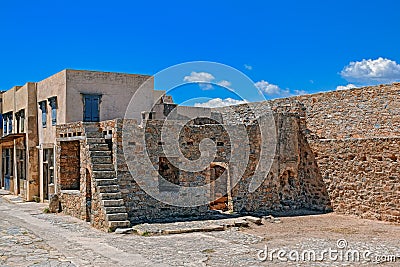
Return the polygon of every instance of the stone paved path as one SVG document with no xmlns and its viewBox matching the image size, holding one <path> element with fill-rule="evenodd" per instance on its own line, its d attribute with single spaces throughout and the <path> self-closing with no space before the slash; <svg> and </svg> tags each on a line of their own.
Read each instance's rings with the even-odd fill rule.
<svg viewBox="0 0 400 267">
<path fill-rule="evenodd" d="M 261 262 L 256 255 L 261 249 L 283 249 L 289 251 L 311 249 L 318 251 L 337 247 L 336 240 L 342 238 L 347 240 L 349 249 L 368 250 L 380 255 L 400 255 L 400 226 L 366 220 L 362 220 L 331 214 L 325 215 L 283 218 L 281 223 L 272 223 L 259 226 L 253 225 L 249 228 L 232 227 L 225 231 L 205 232 L 155 236 L 143 236 L 131 234 L 122 235 L 105 233 L 92 228 L 87 223 L 71 217 L 58 214 L 47 214 L 41 213 L 45 205 L 36 203 L 10 203 L 0 196 L 0 266 L 158 266 L 298 266 L 377 266 L 376 262 L 360 262 L 330 261 L 326 259 L 321 262 L 301 262 L 289 261 L 283 262 L 276 259 L 272 262 L 268 260 Z M 387 262 L 378 266 L 399 266 L 400 258 L 395 262 Z"/>
</svg>

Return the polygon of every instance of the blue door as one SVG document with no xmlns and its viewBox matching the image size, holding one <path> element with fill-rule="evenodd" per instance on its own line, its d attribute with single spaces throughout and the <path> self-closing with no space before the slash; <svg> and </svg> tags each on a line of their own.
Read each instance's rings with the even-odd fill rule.
<svg viewBox="0 0 400 267">
<path fill-rule="evenodd" d="M 83 120 L 86 122 L 98 122 L 100 121 L 99 112 L 99 107 L 101 96 L 102 95 L 84 95 L 84 116 Z"/>
</svg>

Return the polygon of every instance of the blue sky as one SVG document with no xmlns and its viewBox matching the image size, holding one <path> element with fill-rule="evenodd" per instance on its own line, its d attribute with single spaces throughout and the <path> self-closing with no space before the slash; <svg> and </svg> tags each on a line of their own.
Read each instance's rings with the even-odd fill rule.
<svg viewBox="0 0 400 267">
<path fill-rule="evenodd" d="M 330 1 L 234 1 L 100 1 L 51 1 L 37 0 L 33 1 L 0 1 L 0 89 L 6 90 L 15 85 L 21 85 L 28 81 L 38 81 L 66 68 L 149 74 L 154 74 L 170 66 L 184 62 L 200 60 L 218 62 L 231 66 L 243 72 L 264 92 L 266 99 L 294 94 L 334 90 L 339 86 L 358 86 L 391 82 L 400 80 L 400 0 L 361 1 L 342 0 Z M 182 101 L 194 97 L 199 93 L 221 98 L 234 97 L 227 92 L 216 95 L 216 91 L 204 90 L 197 86 L 186 86 L 185 90 L 178 90 L 173 97 Z M 211 74 L 215 78 L 213 82 L 218 83 L 220 78 L 205 70 L 193 70 L 194 75 Z M 192 76 L 192 72 L 188 70 L 187 76 Z"/>
</svg>

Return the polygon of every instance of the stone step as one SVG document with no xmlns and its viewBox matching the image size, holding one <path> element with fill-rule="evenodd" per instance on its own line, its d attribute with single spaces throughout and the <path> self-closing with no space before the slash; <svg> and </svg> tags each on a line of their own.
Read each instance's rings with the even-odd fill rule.
<svg viewBox="0 0 400 267">
<path fill-rule="evenodd" d="M 85 133 L 87 138 L 102 138 L 104 137 L 103 133 L 99 131 L 94 131 L 96 132 L 87 132 Z"/>
<path fill-rule="evenodd" d="M 111 179 L 115 178 L 115 171 L 97 171 L 93 170 L 92 173 L 94 179 Z"/>
<path fill-rule="evenodd" d="M 103 157 L 91 157 L 91 160 L 92 164 L 112 164 L 112 160 L 110 156 L 105 156 Z"/>
<path fill-rule="evenodd" d="M 100 137 L 94 137 L 96 138 L 91 137 L 87 137 L 86 139 L 89 144 L 99 143 L 103 144 L 106 143 L 104 138 Z"/>
<path fill-rule="evenodd" d="M 117 228 L 129 228 L 130 226 L 130 221 L 126 220 L 122 221 L 109 221 L 109 227 L 111 231 L 113 231 Z"/>
<path fill-rule="evenodd" d="M 107 185 L 103 186 L 98 186 L 99 192 L 102 193 L 114 193 L 119 192 L 119 186 L 117 185 Z"/>
<path fill-rule="evenodd" d="M 102 201 L 104 207 L 117 207 L 124 206 L 124 201 L 121 197 L 121 199 L 117 199 L 103 200 Z"/>
<path fill-rule="evenodd" d="M 107 216 L 107 220 L 110 221 L 123 221 L 128 219 L 128 214 L 126 213 L 114 213 L 110 214 L 105 215 Z"/>
<path fill-rule="evenodd" d="M 114 165 L 109 163 L 110 164 L 93 164 L 92 168 L 94 172 L 95 171 L 114 171 Z"/>
<path fill-rule="evenodd" d="M 115 179 L 96 179 L 97 186 L 102 186 L 117 185 L 117 179 L 113 178 Z"/>
<path fill-rule="evenodd" d="M 122 196 L 121 192 L 117 192 L 113 193 L 100 193 L 101 199 L 104 200 L 117 200 L 122 198 Z"/>
<path fill-rule="evenodd" d="M 96 157 L 110 157 L 112 153 L 111 151 L 90 151 L 91 158 Z"/>
<path fill-rule="evenodd" d="M 106 214 L 121 213 L 126 213 L 126 208 L 123 206 L 114 206 L 110 207 L 104 207 L 106 212 Z"/>
<path fill-rule="evenodd" d="M 98 132 L 100 131 L 99 124 L 100 123 L 86 123 L 83 125 L 86 133 L 89 132 Z"/>
<path fill-rule="evenodd" d="M 89 142 L 88 146 L 89 144 L 89 150 L 92 151 L 108 151 L 110 150 L 108 144 L 100 144 L 96 143 L 90 144 Z"/>
</svg>

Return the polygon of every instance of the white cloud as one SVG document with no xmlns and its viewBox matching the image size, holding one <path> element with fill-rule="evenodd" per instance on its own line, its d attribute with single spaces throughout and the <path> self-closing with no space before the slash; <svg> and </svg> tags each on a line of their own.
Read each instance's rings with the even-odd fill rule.
<svg viewBox="0 0 400 267">
<path fill-rule="evenodd" d="M 340 73 L 342 77 L 349 81 L 355 81 L 366 82 L 370 81 L 385 82 L 392 82 L 400 80 L 400 65 L 394 61 L 380 57 L 380 58 L 373 60 L 371 59 L 354 62 L 350 62 Z"/>
<path fill-rule="evenodd" d="M 221 81 L 217 83 L 217 84 L 223 87 L 225 87 L 229 88 L 231 86 L 231 82 L 224 80 Z"/>
<path fill-rule="evenodd" d="M 209 101 L 202 103 L 195 103 L 194 106 L 197 107 L 211 108 L 222 107 L 226 106 L 243 104 L 249 102 L 245 100 L 237 100 L 230 98 L 223 99 L 219 98 L 213 98 L 215 99 L 210 99 Z"/>
<path fill-rule="evenodd" d="M 218 82 L 215 82 L 215 78 L 211 73 L 203 72 L 191 72 L 190 76 L 185 76 L 183 80 L 186 82 L 198 83 L 199 85 L 202 90 L 209 90 L 214 89 L 213 85 L 211 84 L 213 83 L 217 84 L 223 87 L 229 88 L 231 86 L 231 82 L 230 82 L 226 80 L 222 80 Z"/>
<path fill-rule="evenodd" d="M 250 70 L 252 70 L 254 68 L 250 65 L 246 64 L 244 64 L 245 69 Z"/>
<path fill-rule="evenodd" d="M 345 86 L 337 86 L 336 90 L 345 90 L 355 88 L 357 88 L 357 86 L 353 84 L 349 84 Z"/>
<path fill-rule="evenodd" d="M 190 76 L 186 76 L 184 77 L 184 81 L 189 82 L 204 82 L 208 83 L 214 80 L 215 80 L 215 78 L 212 74 L 205 72 L 191 72 Z"/>
<path fill-rule="evenodd" d="M 287 95 L 289 94 L 289 90 L 287 88 L 286 90 L 282 89 L 278 86 L 273 84 L 268 83 L 267 81 L 262 80 L 260 81 L 255 83 L 254 85 L 260 90 L 264 93 L 268 95 Z"/>
</svg>

